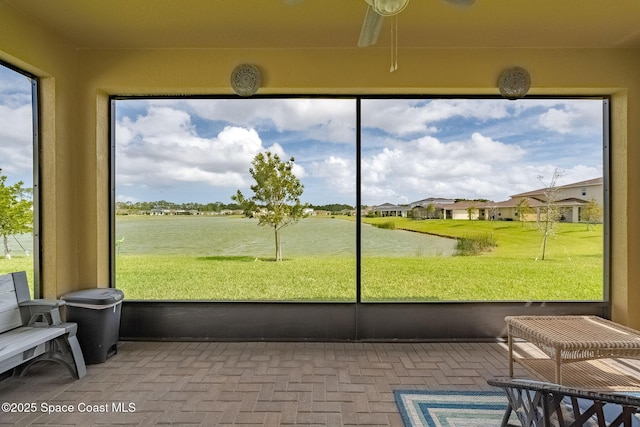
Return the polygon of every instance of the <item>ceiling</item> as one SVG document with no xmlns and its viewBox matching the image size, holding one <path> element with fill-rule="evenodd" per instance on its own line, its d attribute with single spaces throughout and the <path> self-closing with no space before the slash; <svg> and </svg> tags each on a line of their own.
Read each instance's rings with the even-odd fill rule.
<svg viewBox="0 0 640 427">
<path fill-rule="evenodd" d="M 367 5 L 364 0 L 0 0 L 24 14 L 31 20 L 51 30 L 79 49 L 178 48 L 354 48 L 356 44 Z M 469 8 L 456 7 L 442 0 L 412 0 L 398 18 L 399 48 L 434 48 L 529 47 L 555 48 L 576 47 L 615 48 L 640 48 L 640 0 L 478 0 Z M 377 47 L 390 46 L 391 18 L 386 18 Z"/>
</svg>

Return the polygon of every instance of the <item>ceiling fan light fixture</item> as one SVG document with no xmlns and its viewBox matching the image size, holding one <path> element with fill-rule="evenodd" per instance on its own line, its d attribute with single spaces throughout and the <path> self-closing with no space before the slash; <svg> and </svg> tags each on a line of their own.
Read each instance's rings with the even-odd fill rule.
<svg viewBox="0 0 640 427">
<path fill-rule="evenodd" d="M 382 16 L 393 16 L 401 12 L 405 9 L 408 4 L 409 0 L 365 0 L 373 9 L 376 13 Z"/>
</svg>

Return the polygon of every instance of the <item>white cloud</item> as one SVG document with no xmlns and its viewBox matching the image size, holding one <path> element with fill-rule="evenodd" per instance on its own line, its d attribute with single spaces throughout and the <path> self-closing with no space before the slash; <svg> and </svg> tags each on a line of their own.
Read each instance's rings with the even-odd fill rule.
<svg viewBox="0 0 640 427">
<path fill-rule="evenodd" d="M 572 132 L 573 128 L 572 123 L 579 117 L 575 112 L 564 110 L 560 110 L 553 108 L 550 109 L 544 114 L 540 116 L 539 122 L 542 127 L 564 134 Z"/>
<path fill-rule="evenodd" d="M 601 103 L 585 100 L 531 99 L 512 101 L 497 99 L 493 100 L 481 99 L 436 99 L 428 101 L 412 99 L 399 99 L 395 100 L 383 99 L 370 99 L 362 101 L 364 127 L 379 129 L 394 135 L 406 135 L 418 133 L 427 134 L 436 134 L 439 130 L 438 123 L 457 117 L 467 121 L 467 127 L 470 123 L 519 117 L 530 110 L 547 109 L 547 113 L 539 116 L 538 125 L 546 129 L 565 134 L 576 132 L 596 132 L 601 130 Z"/>
<path fill-rule="evenodd" d="M 119 202 L 124 202 L 135 203 L 140 201 L 139 199 L 135 197 L 129 196 L 123 194 L 119 194 L 117 195 L 116 196 L 116 201 Z"/>
<path fill-rule="evenodd" d="M 549 108 L 546 113 L 542 114 L 539 119 L 539 125 L 549 130 L 563 134 L 583 134 L 587 133 L 600 132 L 602 128 L 601 104 L 595 103 L 588 103 L 576 101 L 575 102 L 564 104 L 556 108 Z"/>
<path fill-rule="evenodd" d="M 565 185 L 595 178 L 602 177 L 603 173 L 602 169 L 583 165 L 576 165 L 568 169 L 562 169 L 552 165 L 542 165 L 537 169 L 538 175 L 542 179 L 537 182 L 544 184 L 540 187 L 550 184 L 548 183 L 557 169 L 561 174 L 558 178 L 557 185 Z M 531 191 L 533 188 L 529 188 Z"/>
<path fill-rule="evenodd" d="M 226 126 L 215 138 L 203 138 L 198 136 L 189 116 L 186 112 L 166 107 L 153 106 L 149 108 L 147 115 L 139 117 L 134 121 L 126 117 L 117 124 L 116 163 L 119 186 L 133 183 L 172 186 L 177 182 L 188 183 L 204 183 L 216 187 L 247 187 L 250 181 L 249 166 L 256 154 L 266 150 L 256 130 L 233 126 Z M 275 144 L 268 148 L 285 159 L 288 159 L 281 146 Z M 297 164 L 294 171 L 304 176 L 304 170 Z"/>
<path fill-rule="evenodd" d="M 33 165 L 32 112 L 31 103 L 17 107 L 11 107 L 4 105 L 0 105 L 0 169 L 2 169 L 2 174 L 7 176 L 16 175 L 21 176 L 32 175 Z"/>
<path fill-rule="evenodd" d="M 391 147 L 387 147 L 363 159 L 362 173 L 363 189 L 363 200 L 369 204 L 379 204 L 384 202 L 403 203 L 426 197 L 456 197 L 481 198 L 502 197 L 510 193 L 507 187 L 512 180 L 511 175 L 517 172 L 512 165 L 521 160 L 526 153 L 518 147 L 496 141 L 475 132 L 468 140 L 444 143 L 433 137 L 428 136 L 408 142 L 397 142 Z"/>
<path fill-rule="evenodd" d="M 337 193 L 351 195 L 355 193 L 355 170 L 356 172 L 355 160 L 332 155 L 320 162 L 313 162 L 310 167 L 309 174 L 312 178 L 319 178 L 325 181 L 328 188 Z"/>
<path fill-rule="evenodd" d="M 436 123 L 455 117 L 472 118 L 483 121 L 490 119 L 499 119 L 507 116 L 509 104 L 501 100 L 480 100 L 440 99 L 432 100 L 427 103 L 421 100 L 403 100 L 371 99 L 362 102 L 363 119 L 364 127 L 381 129 L 388 133 L 402 135 L 417 133 L 434 134 L 437 130 Z"/>
<path fill-rule="evenodd" d="M 275 126 L 276 131 L 296 131 L 305 132 L 306 139 L 313 138 L 324 141 L 340 143 L 355 143 L 355 100 L 335 99 L 300 98 L 300 99 L 210 100 L 195 100 L 186 102 L 198 116 L 210 120 L 226 121 L 241 126 L 248 127 Z"/>
<path fill-rule="evenodd" d="M 31 80 L 25 76 L 6 67 L 0 65 L 0 104 L 15 109 L 28 105 L 31 106 L 32 101 L 31 96 Z"/>
</svg>

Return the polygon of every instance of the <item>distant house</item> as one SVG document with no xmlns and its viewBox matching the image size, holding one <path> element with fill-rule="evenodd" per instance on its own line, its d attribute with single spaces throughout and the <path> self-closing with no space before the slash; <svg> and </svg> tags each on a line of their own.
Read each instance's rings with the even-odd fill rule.
<svg viewBox="0 0 640 427">
<path fill-rule="evenodd" d="M 432 197 L 413 202 L 408 205 L 412 208 L 419 207 L 426 207 L 429 205 L 441 206 L 440 205 L 455 203 L 453 202 L 456 200 L 444 198 L 437 198 Z"/>
<path fill-rule="evenodd" d="M 573 199 L 587 201 L 594 199 L 600 206 L 604 205 L 603 178 L 597 178 L 578 182 L 557 187 L 559 191 L 558 196 L 559 201 Z M 530 197 L 544 202 L 546 201 L 545 194 L 547 187 L 535 190 L 510 196 L 512 199 L 515 198 Z"/>
<path fill-rule="evenodd" d="M 377 206 L 372 207 L 372 210 L 375 215 L 382 217 L 408 217 L 408 213 L 412 208 L 408 205 L 394 205 L 389 203 L 385 203 L 385 204 Z"/>
<path fill-rule="evenodd" d="M 169 215 L 171 214 L 171 210 L 167 208 L 157 207 L 155 207 L 150 210 L 150 215 Z"/>
<path fill-rule="evenodd" d="M 454 204 L 454 199 L 436 198 L 433 197 L 424 199 L 410 203 L 412 218 L 421 219 L 444 218 L 445 213 L 444 210 L 444 206 Z"/>
<path fill-rule="evenodd" d="M 439 218 L 444 219 L 501 220 L 512 221 L 516 220 L 531 221 L 537 221 L 544 213 L 547 187 L 513 195 L 507 200 L 499 202 L 461 201 L 456 202 L 452 199 L 438 198 L 428 198 L 413 202 L 407 205 L 396 205 L 389 203 L 371 207 L 370 212 L 382 217 L 406 217 L 410 216 L 417 219 Z M 603 178 L 601 177 L 565 185 L 558 187 L 556 204 L 560 209 L 562 216 L 560 221 L 569 222 L 577 222 L 581 219 L 582 211 L 591 201 L 595 201 L 599 206 L 604 206 Z M 522 200 L 526 200 L 531 212 L 519 213 L 519 206 Z M 520 218 L 523 213 L 526 217 Z"/>
<path fill-rule="evenodd" d="M 555 203 L 560 208 L 562 215 L 561 221 L 568 222 L 579 222 L 581 217 L 581 211 L 593 200 L 600 206 L 604 206 L 603 178 L 601 177 L 560 186 L 558 188 L 557 199 Z M 543 188 L 513 195 L 510 200 L 494 204 L 498 217 L 495 219 L 519 220 L 518 215 L 517 207 L 521 200 L 526 199 L 532 211 L 525 220 L 537 220 L 543 207 L 547 201 L 545 194 L 548 188 Z"/>
<path fill-rule="evenodd" d="M 442 205 L 443 213 L 442 219 L 464 219 L 469 220 L 486 219 L 484 203 L 471 201 L 461 201 L 449 204 Z"/>
<path fill-rule="evenodd" d="M 544 205 L 541 201 L 528 197 L 524 197 L 519 199 L 512 199 L 500 202 L 488 202 L 483 205 L 487 216 L 482 219 L 493 220 L 505 220 L 510 221 L 514 220 L 531 221 L 536 221 L 538 218 L 538 212 Z M 530 212 L 524 212 L 525 217 L 524 219 L 520 217 L 523 213 L 518 210 L 519 203 L 522 199 L 526 199 L 526 204 L 530 207 Z"/>
<path fill-rule="evenodd" d="M 231 210 L 233 209 L 222 209 L 219 214 L 220 215 L 241 215 L 245 212 L 243 210 L 239 209 Z"/>
</svg>

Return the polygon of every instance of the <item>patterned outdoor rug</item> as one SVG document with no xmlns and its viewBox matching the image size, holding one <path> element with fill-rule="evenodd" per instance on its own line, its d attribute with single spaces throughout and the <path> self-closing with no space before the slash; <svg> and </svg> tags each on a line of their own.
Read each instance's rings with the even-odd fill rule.
<svg viewBox="0 0 640 427">
<path fill-rule="evenodd" d="M 405 427 L 500 427 L 507 405 L 507 399 L 503 392 L 422 391 L 415 390 L 394 390 L 395 399 L 404 423 Z M 513 414 L 508 426 L 519 426 L 517 419 Z"/>
</svg>

